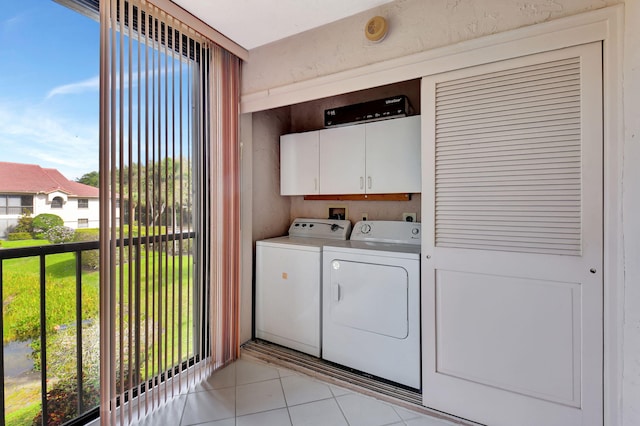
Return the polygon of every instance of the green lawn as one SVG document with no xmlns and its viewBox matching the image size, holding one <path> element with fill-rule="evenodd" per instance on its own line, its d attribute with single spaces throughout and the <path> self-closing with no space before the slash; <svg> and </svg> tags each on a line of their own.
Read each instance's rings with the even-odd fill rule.
<svg viewBox="0 0 640 426">
<path fill-rule="evenodd" d="M 22 258 L 3 261 L 3 296 L 4 342 L 33 339 L 40 335 L 40 257 Z M 58 327 L 75 323 L 76 298 L 75 255 L 71 253 L 46 256 L 46 291 L 45 296 L 47 319 L 46 329 L 49 334 Z M 82 273 L 82 302 L 83 319 L 97 318 L 99 306 L 99 274 L 95 271 Z M 49 244 L 42 240 L 19 241 L 3 242 L 3 248 L 19 247 Z"/>
<path fill-rule="evenodd" d="M 143 363 L 139 375 L 143 378 L 150 378 L 160 370 L 166 370 L 174 362 L 180 362 L 177 351 L 179 342 L 186 348 L 192 334 L 192 319 L 180 322 L 168 313 L 181 307 L 185 313 L 192 313 L 193 287 L 192 257 L 187 255 L 171 257 L 168 268 L 159 270 L 158 265 L 164 263 L 166 256 L 155 253 L 150 257 L 148 269 L 144 257 L 138 267 L 128 264 L 116 268 L 116 277 L 124 277 L 123 286 L 116 285 L 116 297 L 123 302 L 125 322 L 122 326 L 127 327 L 129 307 L 142 306 L 141 313 L 131 312 L 138 318 L 143 319 L 143 326 L 153 327 L 157 330 L 173 330 L 173 324 L 182 330 L 182 338 L 176 333 L 156 335 L 148 345 L 151 352 L 157 351 L 158 343 L 162 343 L 167 359 L 148 358 L 148 364 Z M 75 255 L 71 253 L 46 256 L 46 309 L 49 361 L 49 375 L 73 367 L 75 358 L 74 340 L 64 333 L 74 335 L 76 286 L 75 277 Z M 40 266 L 38 257 L 5 260 L 3 264 L 3 295 L 4 341 L 36 339 L 40 336 Z M 18 401 L 18 405 L 7 404 L 6 424 L 16 426 L 30 424 L 30 419 L 39 412 L 39 385 L 31 388 L 6 394 L 7 401 Z M 85 271 L 82 277 L 82 306 L 83 318 L 97 324 L 99 304 L 99 273 L 95 271 Z M 42 240 L 2 241 L 2 248 L 21 247 L 48 244 Z M 140 276 L 140 287 L 133 278 L 132 285 L 127 284 L 129 277 L 134 278 L 138 272 Z M 66 338 L 68 349 L 59 347 Z M 179 300 L 178 295 L 181 290 L 184 298 Z M 187 276 L 190 272 L 191 283 L 187 283 Z M 179 268 L 180 262 L 183 266 L 181 277 Z M 91 363 L 98 364 L 97 356 Z M 95 372 L 96 364 L 90 367 Z M 185 348 L 181 356 L 185 359 Z M 161 322 L 157 319 L 161 312 Z"/>
<path fill-rule="evenodd" d="M 40 411 L 41 404 L 38 402 L 34 402 L 30 403 L 30 401 L 34 400 L 39 397 L 39 392 L 35 399 L 34 395 L 30 395 L 27 399 L 22 401 L 22 407 L 10 412 L 8 408 L 5 419 L 5 421 L 7 426 L 31 426 L 35 417 Z"/>
</svg>

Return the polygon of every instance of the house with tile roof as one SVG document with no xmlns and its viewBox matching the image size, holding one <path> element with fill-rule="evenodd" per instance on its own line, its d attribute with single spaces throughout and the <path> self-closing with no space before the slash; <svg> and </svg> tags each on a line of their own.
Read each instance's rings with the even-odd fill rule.
<svg viewBox="0 0 640 426">
<path fill-rule="evenodd" d="M 30 213 L 32 217 L 42 213 L 50 213 L 59 216 L 63 219 L 65 226 L 75 229 L 79 228 L 98 227 L 99 223 L 99 189 L 91 186 L 68 180 L 58 170 L 51 168 L 44 168 L 38 165 L 7 162 L 0 162 L 0 238 L 6 238 L 7 234 L 17 223 L 20 216 L 24 214 Z"/>
</svg>

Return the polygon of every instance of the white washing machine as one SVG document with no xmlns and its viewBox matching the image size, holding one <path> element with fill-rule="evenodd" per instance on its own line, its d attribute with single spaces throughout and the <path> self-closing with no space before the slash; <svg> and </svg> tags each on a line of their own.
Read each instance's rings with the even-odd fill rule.
<svg viewBox="0 0 640 426">
<path fill-rule="evenodd" d="M 388 380 L 417 389 L 421 387 L 420 320 L 420 257 L 421 227 L 419 223 L 388 221 L 366 221 L 356 223 L 349 241 L 326 244 L 323 249 L 323 305 L 322 358 Z"/>
<path fill-rule="evenodd" d="M 327 241 L 346 240 L 351 232 L 351 222 L 347 220 L 303 219 L 299 218 L 294 220 L 289 229 L 288 236 L 274 238 L 256 242 L 255 337 L 315 356 L 320 358 L 321 346 L 320 328 L 321 324 L 321 286 L 322 247 Z"/>
</svg>

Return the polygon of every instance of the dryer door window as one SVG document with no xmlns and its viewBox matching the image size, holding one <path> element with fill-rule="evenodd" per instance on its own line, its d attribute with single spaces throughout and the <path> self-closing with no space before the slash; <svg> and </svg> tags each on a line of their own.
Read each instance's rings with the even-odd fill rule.
<svg viewBox="0 0 640 426">
<path fill-rule="evenodd" d="M 409 334 L 408 303 L 408 273 L 403 267 L 342 260 L 331 260 L 330 271 L 330 306 L 329 313 L 331 322 L 346 327 L 404 340 Z"/>
</svg>

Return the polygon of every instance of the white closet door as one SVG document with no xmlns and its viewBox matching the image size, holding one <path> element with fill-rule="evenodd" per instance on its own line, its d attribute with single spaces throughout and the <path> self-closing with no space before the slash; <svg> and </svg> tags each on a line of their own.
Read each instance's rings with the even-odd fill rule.
<svg viewBox="0 0 640 426">
<path fill-rule="evenodd" d="M 423 230 L 422 259 L 423 400 L 426 406 L 492 426 L 601 426 L 603 417 L 602 246 L 603 221 L 602 64 L 600 42 L 423 78 Z"/>
</svg>

